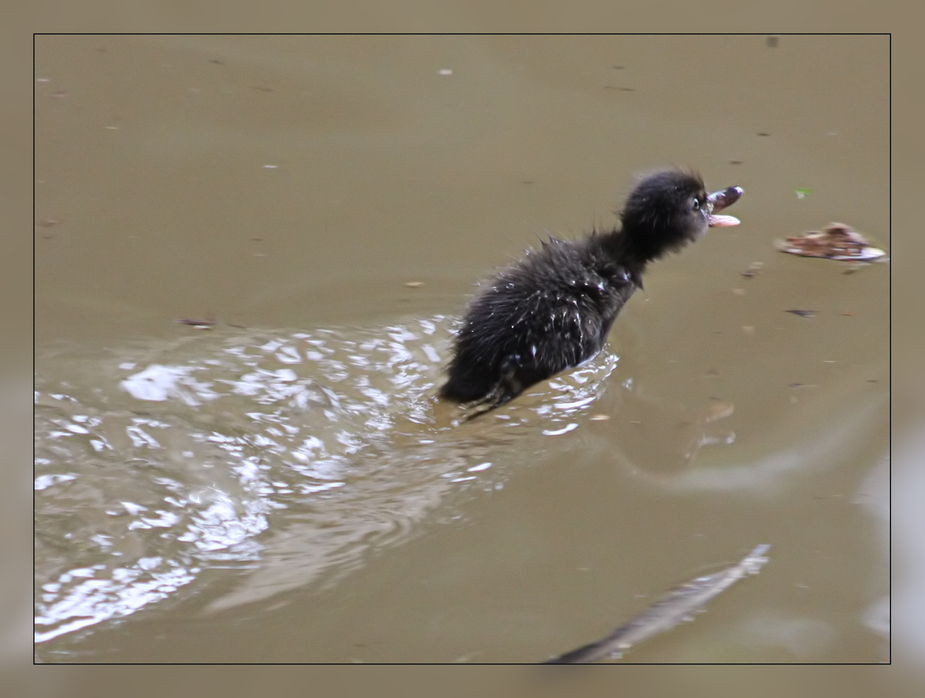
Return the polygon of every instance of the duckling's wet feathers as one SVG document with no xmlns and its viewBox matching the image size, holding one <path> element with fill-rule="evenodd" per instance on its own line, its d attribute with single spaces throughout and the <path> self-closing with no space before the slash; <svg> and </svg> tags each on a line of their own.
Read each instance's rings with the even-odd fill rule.
<svg viewBox="0 0 925 698">
<path fill-rule="evenodd" d="M 440 390 L 441 396 L 462 403 L 483 403 L 491 409 L 511 400 L 529 386 L 595 356 L 602 349 L 614 319 L 635 290 L 642 287 L 641 277 L 648 262 L 703 236 L 710 225 L 734 225 L 739 221 L 727 216 L 713 216 L 713 212 L 734 202 L 742 193 L 735 187 L 708 196 L 699 175 L 668 169 L 644 178 L 630 194 L 621 216 L 621 229 L 603 233 L 596 232 L 579 240 L 549 239 L 518 262 L 503 269 L 489 286 L 473 300 L 455 338 L 454 355 L 448 367 L 449 380 Z"/>
</svg>

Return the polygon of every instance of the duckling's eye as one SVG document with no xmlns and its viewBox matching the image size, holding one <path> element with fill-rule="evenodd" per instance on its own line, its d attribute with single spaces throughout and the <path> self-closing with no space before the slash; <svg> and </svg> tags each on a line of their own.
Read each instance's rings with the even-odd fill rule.
<svg viewBox="0 0 925 698">
<path fill-rule="evenodd" d="M 692 209 L 693 211 L 697 211 L 700 209 L 701 205 L 700 201 L 698 199 L 694 199 L 692 205 Z"/>
</svg>

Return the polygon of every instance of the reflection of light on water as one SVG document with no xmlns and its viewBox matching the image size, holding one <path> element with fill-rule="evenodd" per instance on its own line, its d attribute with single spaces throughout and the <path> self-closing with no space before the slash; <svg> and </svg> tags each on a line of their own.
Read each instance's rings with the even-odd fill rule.
<svg viewBox="0 0 925 698">
<path fill-rule="evenodd" d="M 506 433 L 539 412 L 550 436 L 578 428 L 576 417 L 598 397 L 618 358 L 607 354 L 549 382 L 542 403 L 532 411 L 513 410 L 519 419 L 489 421 L 460 432 L 435 418 L 432 397 L 449 343 L 451 321 L 439 317 L 376 329 L 275 335 L 248 333 L 198 335 L 157 350 L 148 347 L 88 366 L 86 377 L 57 354 L 60 381 L 36 377 L 36 577 L 37 581 L 36 642 L 44 642 L 113 618 L 124 617 L 193 583 L 202 570 L 224 567 L 247 571 L 235 589 L 211 604 L 214 609 L 257 600 L 354 568 L 380 547 L 407 538 L 415 524 L 461 487 L 501 488 L 506 473 L 497 464 L 531 456 Z"/>
<path fill-rule="evenodd" d="M 881 522 L 884 561 L 891 566 L 891 596 L 879 601 L 868 611 L 868 622 L 896 642 L 891 645 L 898 650 L 898 658 L 920 662 L 925 656 L 925 505 L 925 429 L 920 428 L 918 432 L 907 434 L 899 440 L 891 458 L 886 458 L 880 472 L 875 471 L 862 490 L 869 495 L 862 500 Z M 896 609 L 896 623 L 892 624 L 891 606 Z"/>
<path fill-rule="evenodd" d="M 543 431 L 544 435 L 555 436 L 567 433 L 577 428 L 578 424 L 567 421 L 582 413 L 600 397 L 607 384 L 606 380 L 617 367 L 620 358 L 614 354 L 604 354 L 574 369 L 558 375 L 549 380 L 549 388 L 554 391 L 552 398 L 545 396 L 545 400 L 534 409 L 536 413 L 552 423 L 567 422 L 563 427 Z"/>
<path fill-rule="evenodd" d="M 810 660 L 832 645 L 836 638 L 836 631 L 830 624 L 819 620 L 794 617 L 790 618 L 759 613 L 752 616 L 742 624 L 740 632 L 744 635 L 743 642 L 752 645 L 783 648 L 791 655 L 803 660 Z"/>
<path fill-rule="evenodd" d="M 740 463 L 734 466 L 712 467 L 700 467 L 688 471 L 663 484 L 667 487 L 680 492 L 713 491 L 721 492 L 744 491 L 766 495 L 773 494 L 778 486 L 783 486 L 791 472 L 816 467 L 821 463 L 835 463 L 837 459 L 853 452 L 867 435 L 871 418 L 883 408 L 884 399 L 869 401 L 861 405 L 829 427 L 820 429 L 810 438 L 791 448 L 781 450 L 751 462 Z"/>
<path fill-rule="evenodd" d="M 109 579 L 90 578 L 80 581 L 80 577 L 94 577 L 107 566 L 100 564 L 85 570 L 73 570 L 61 576 L 58 581 L 44 584 L 39 605 L 44 611 L 36 615 L 34 641 L 38 644 L 110 619 L 126 616 L 152 603 L 166 598 L 180 587 L 192 582 L 199 569 L 169 568 L 159 572 L 148 569 L 150 562 L 143 558 L 136 567 L 109 569 Z M 61 599 L 60 591 L 68 586 L 66 597 Z"/>
<path fill-rule="evenodd" d="M 180 399 L 190 406 L 194 407 L 201 404 L 199 399 L 213 399 L 217 397 L 209 388 L 207 384 L 202 384 L 188 376 L 192 371 L 190 367 L 167 366 L 153 364 L 142 371 L 129 377 L 121 383 L 122 387 L 134 397 L 139 400 L 152 401 L 164 401 L 171 397 Z"/>
<path fill-rule="evenodd" d="M 574 430 L 578 428 L 578 424 L 573 422 L 574 423 L 570 423 L 559 429 L 547 430 L 543 430 L 543 434 L 547 436 L 557 436 L 565 434 Z"/>
<path fill-rule="evenodd" d="M 890 454 L 886 454 L 864 480 L 853 501 L 865 507 L 880 529 L 880 540 L 882 547 L 882 558 L 885 568 L 889 565 L 891 548 L 890 522 L 891 518 L 890 483 L 891 478 L 890 465 Z M 891 635 L 891 606 L 889 594 L 871 604 L 863 614 L 865 624 L 889 643 Z M 925 491 L 925 482 L 913 483 L 910 488 L 905 481 L 910 473 L 903 471 L 908 460 L 901 457 L 897 460 L 897 481 L 902 489 L 920 492 Z M 918 642 L 911 642 L 911 646 L 920 645 L 919 656 L 925 655 L 925 638 L 919 637 Z M 917 582 L 913 580 L 911 586 L 917 590 L 922 588 L 925 583 L 925 573 Z M 925 564 L 925 554 L 917 554 L 910 550 L 912 559 L 919 558 L 919 564 Z M 914 537 L 919 537 L 922 529 L 921 522 L 912 521 L 913 525 L 919 525 Z M 907 614 L 907 617 L 915 617 L 914 610 Z M 913 625 L 914 630 L 920 630 L 922 625 Z M 919 508 L 919 501 L 915 502 L 914 510 Z M 922 472 L 920 467 L 915 467 L 915 471 Z M 923 460 L 921 454 L 917 460 Z M 919 605 L 923 601 L 920 596 Z"/>
</svg>

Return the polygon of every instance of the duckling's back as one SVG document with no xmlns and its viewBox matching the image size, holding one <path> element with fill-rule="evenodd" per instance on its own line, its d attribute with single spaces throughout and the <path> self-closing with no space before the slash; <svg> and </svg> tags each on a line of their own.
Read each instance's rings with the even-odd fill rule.
<svg viewBox="0 0 925 698">
<path fill-rule="evenodd" d="M 502 270 L 493 283 L 474 299 L 456 337 L 453 358 L 448 368 L 449 379 L 440 392 L 440 396 L 464 403 L 484 403 L 493 408 L 508 402 L 533 384 L 593 357 L 601 350 L 617 314 L 636 288 L 631 273 L 603 252 L 599 243 L 603 236 L 593 235 L 585 239 L 565 241 L 551 238 L 539 248 L 531 251 L 520 261 Z"/>
</svg>

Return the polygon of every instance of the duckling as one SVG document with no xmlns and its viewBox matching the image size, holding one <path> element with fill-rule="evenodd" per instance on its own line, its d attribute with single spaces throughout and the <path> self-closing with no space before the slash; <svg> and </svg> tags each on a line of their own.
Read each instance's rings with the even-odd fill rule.
<svg viewBox="0 0 925 698">
<path fill-rule="evenodd" d="M 594 232 L 580 239 L 564 240 L 551 237 L 536 249 L 529 250 L 521 260 L 501 270 L 490 285 L 473 300 L 454 339 L 453 356 L 447 368 L 448 380 L 438 391 L 441 398 L 483 407 L 475 416 L 507 403 L 532 385 L 594 357 L 602 349 L 615 318 L 637 288 L 643 288 L 642 277 L 648 263 L 702 238 L 710 227 L 739 225 L 738 219 L 717 213 L 736 202 L 744 191 L 738 186 L 708 194 L 699 174 L 669 168 L 645 176 L 630 193 L 620 215 L 621 227 L 608 232 Z"/>
</svg>

